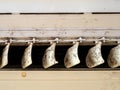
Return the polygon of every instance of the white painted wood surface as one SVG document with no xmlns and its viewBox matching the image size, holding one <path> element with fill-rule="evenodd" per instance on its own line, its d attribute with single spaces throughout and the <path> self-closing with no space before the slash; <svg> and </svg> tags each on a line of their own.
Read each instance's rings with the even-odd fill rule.
<svg viewBox="0 0 120 90">
<path fill-rule="evenodd" d="M 10 29 L 21 28 L 90 28 L 88 29 L 93 28 L 91 29 L 96 28 L 110 28 L 108 29 L 116 28 L 120 28 L 120 14 L 99 14 L 95 15 L 87 14 L 68 14 L 70 15 L 62 14 L 52 15 L 46 14 L 42 14 L 44 15 L 0 15 L 0 28 L 6 28 Z"/>
<path fill-rule="evenodd" d="M 72 13 L 89 12 L 120 12 L 120 0 L 0 0 L 0 13 Z"/>
<path fill-rule="evenodd" d="M 105 36 L 119 37 L 120 35 L 120 16 L 119 14 L 115 15 L 111 14 L 104 15 L 106 14 L 100 15 L 90 15 L 92 14 L 86 15 L 72 15 L 74 14 L 66 15 L 61 15 L 57 14 L 59 15 L 0 15 L 0 37 L 76 37 L 85 36 L 89 37 L 94 36 L 98 37 Z"/>
</svg>

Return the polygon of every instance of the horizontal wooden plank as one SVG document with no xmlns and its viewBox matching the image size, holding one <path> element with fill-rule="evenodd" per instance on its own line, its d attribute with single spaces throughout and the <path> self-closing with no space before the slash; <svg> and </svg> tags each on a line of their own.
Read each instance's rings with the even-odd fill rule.
<svg viewBox="0 0 120 90">
<path fill-rule="evenodd" d="M 22 12 L 23 13 L 28 13 L 26 12 L 30 13 L 32 12 L 37 13 L 35 12 L 40 13 L 65 13 L 63 12 L 67 13 L 71 12 L 75 13 L 84 12 L 120 12 L 120 1 L 118 0 L 51 0 L 53 1 L 49 0 L 28 0 L 30 1 L 26 0 L 0 0 L 0 13 L 18 13 Z"/>
<path fill-rule="evenodd" d="M 62 89 L 67 90 L 65 89 L 74 90 L 72 89 L 78 90 L 82 89 L 87 90 L 106 90 L 119 90 L 120 88 L 120 71 L 0 71 L 0 88 L 5 90 L 12 89 L 18 90 L 25 89 L 34 90 L 32 89 L 38 90 L 42 89 L 47 90 L 60 90 Z"/>
<path fill-rule="evenodd" d="M 94 14 L 93 15 L 89 14 L 71 14 L 67 15 L 65 14 L 49 15 L 45 14 L 43 15 L 0 15 L 0 28 L 6 28 L 10 29 L 21 28 L 92 28 L 90 29 L 97 28 L 110 28 L 108 29 L 116 28 L 120 28 L 120 14 L 96 14 L 98 15 Z"/>
<path fill-rule="evenodd" d="M 0 88 L 5 90 L 9 90 L 13 89 L 18 90 L 38 90 L 42 89 L 43 90 L 63 90 L 61 89 L 66 90 L 81 90 L 79 89 L 86 90 L 105 90 L 103 89 L 108 90 L 120 90 L 119 84 L 120 82 L 119 80 L 97 80 L 99 81 L 93 80 L 85 80 L 73 81 L 75 80 L 71 81 L 67 80 L 68 81 L 53 81 L 55 80 L 51 81 L 29 81 L 25 80 L 21 81 L 16 81 L 10 80 L 12 81 L 0 81 Z"/>
<path fill-rule="evenodd" d="M 78 80 L 87 80 L 85 79 L 90 80 L 120 80 L 120 71 L 27 71 L 23 70 L 25 71 L 0 71 L 0 81 L 3 80 L 3 81 L 6 80 L 35 80 L 46 81 L 44 80 L 49 81 L 57 80 L 61 81 L 74 80 L 80 81 Z"/>
<path fill-rule="evenodd" d="M 49 39 L 51 38 L 55 39 L 53 38 L 60 38 L 62 42 L 64 39 L 62 38 L 70 38 L 79 39 L 79 37 L 84 37 L 82 38 L 90 37 L 94 38 L 95 37 L 99 39 L 99 38 L 103 37 L 118 38 L 119 40 L 120 36 L 120 29 L 98 29 L 100 28 L 93 29 L 89 29 L 73 28 L 63 28 L 59 29 L 55 28 L 45 28 L 33 29 L 29 29 L 29 28 L 24 30 L 24 28 L 20 29 L 6 30 L 4 30 L 0 29 L 0 37 L 2 38 L 6 37 L 6 38 L 10 37 L 8 38 L 13 37 L 18 38 L 19 41 L 19 38 L 23 38 L 24 39 L 26 37 L 32 37 L 44 39 L 49 38 Z"/>
</svg>

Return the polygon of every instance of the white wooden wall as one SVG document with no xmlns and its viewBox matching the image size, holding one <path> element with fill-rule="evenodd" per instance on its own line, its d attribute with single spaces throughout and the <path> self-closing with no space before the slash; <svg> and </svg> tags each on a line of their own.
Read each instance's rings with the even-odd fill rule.
<svg viewBox="0 0 120 90">
<path fill-rule="evenodd" d="M 120 12 L 120 0 L 0 0 L 0 13 L 28 13 L 26 12 L 31 13 L 72 13 L 89 12 Z"/>
</svg>

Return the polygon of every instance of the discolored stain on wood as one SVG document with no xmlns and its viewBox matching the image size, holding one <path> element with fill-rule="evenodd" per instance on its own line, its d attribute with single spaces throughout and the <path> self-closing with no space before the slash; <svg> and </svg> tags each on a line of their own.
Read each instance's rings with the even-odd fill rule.
<svg viewBox="0 0 120 90">
<path fill-rule="evenodd" d="M 22 72 L 21 75 L 24 79 L 27 75 L 27 73 L 26 72 Z"/>
</svg>

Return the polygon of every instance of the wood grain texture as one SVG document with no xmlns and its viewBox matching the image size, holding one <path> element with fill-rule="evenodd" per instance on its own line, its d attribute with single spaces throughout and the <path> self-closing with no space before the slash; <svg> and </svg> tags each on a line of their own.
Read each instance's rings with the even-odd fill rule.
<svg viewBox="0 0 120 90">
<path fill-rule="evenodd" d="M 25 89 L 34 90 L 32 89 L 38 90 L 42 89 L 47 90 L 62 90 L 60 89 L 69 90 L 67 89 L 71 90 L 75 89 L 76 90 L 81 90 L 79 89 L 88 90 L 120 90 L 120 71 L 0 71 L 0 88 L 4 90 L 13 90 L 11 89 L 17 90 L 21 90 Z"/>
<path fill-rule="evenodd" d="M 120 28 L 120 14 L 70 14 L 64 15 L 66 14 L 61 15 L 63 14 L 59 14 L 55 15 L 57 14 L 52 15 L 46 14 L 42 14 L 44 15 L 0 15 L 0 28 L 10 28 L 8 29 L 13 28 L 11 29 L 18 28 Z"/>
</svg>

